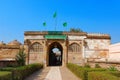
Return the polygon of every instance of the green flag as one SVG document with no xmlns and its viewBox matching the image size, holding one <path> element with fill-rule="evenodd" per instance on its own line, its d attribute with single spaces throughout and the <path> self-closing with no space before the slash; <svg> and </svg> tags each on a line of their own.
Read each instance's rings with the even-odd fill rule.
<svg viewBox="0 0 120 80">
<path fill-rule="evenodd" d="M 53 15 L 53 18 L 56 18 L 57 17 L 57 13 L 56 11 Z"/>
<path fill-rule="evenodd" d="M 46 26 L 46 22 L 43 22 L 43 26 Z"/>
<path fill-rule="evenodd" d="M 64 22 L 63 25 L 65 28 L 67 26 L 67 22 Z"/>
</svg>

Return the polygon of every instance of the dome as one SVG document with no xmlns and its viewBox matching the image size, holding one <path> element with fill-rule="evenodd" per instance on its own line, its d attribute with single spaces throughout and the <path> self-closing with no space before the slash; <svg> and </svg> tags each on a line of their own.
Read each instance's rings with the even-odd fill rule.
<svg viewBox="0 0 120 80">
<path fill-rule="evenodd" d="M 0 45 L 4 45 L 6 44 L 2 41 L 1 40 Z"/>
<path fill-rule="evenodd" d="M 10 42 L 9 41 L 8 45 L 21 45 L 21 43 L 19 41 L 15 40 Z"/>
</svg>

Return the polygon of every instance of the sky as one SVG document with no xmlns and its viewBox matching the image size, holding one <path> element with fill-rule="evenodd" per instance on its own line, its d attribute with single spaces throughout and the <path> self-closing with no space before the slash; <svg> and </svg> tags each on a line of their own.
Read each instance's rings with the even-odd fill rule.
<svg viewBox="0 0 120 80">
<path fill-rule="evenodd" d="M 54 12 L 56 11 L 57 13 L 57 23 L 56 30 L 59 31 L 69 31 L 70 28 L 79 28 L 88 33 L 102 33 L 109 34 L 111 37 L 111 43 L 116 43 L 120 42 L 120 0 L 0 0 L 0 41 L 5 41 L 3 42 L 8 43 L 11 41 L 16 40 L 16 39 L 22 43 L 24 43 L 24 32 L 27 31 L 54 31 L 55 29 L 55 20 L 53 17 Z M 63 22 L 67 22 L 67 27 L 63 27 Z M 47 25 L 45 27 L 41 24 L 45 21 Z"/>
</svg>

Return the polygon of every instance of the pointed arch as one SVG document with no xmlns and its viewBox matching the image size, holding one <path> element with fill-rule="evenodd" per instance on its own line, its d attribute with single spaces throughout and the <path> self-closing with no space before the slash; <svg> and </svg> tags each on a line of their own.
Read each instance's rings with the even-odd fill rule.
<svg viewBox="0 0 120 80">
<path fill-rule="evenodd" d="M 63 48 L 62 45 L 59 42 L 54 42 L 49 45 L 49 53 L 48 54 L 49 56 L 48 56 L 48 59 L 49 59 L 48 63 L 50 63 L 48 64 L 49 66 L 61 66 L 62 65 Z M 53 49 L 57 48 L 59 51 L 56 52 L 56 55 L 55 52 L 53 52 Z M 57 54 L 59 54 L 58 52 L 60 52 L 60 55 L 57 55 Z M 54 53 L 54 54 L 53 54 Z"/>
<path fill-rule="evenodd" d="M 43 47 L 40 43 L 36 42 L 32 44 L 30 48 L 30 54 L 33 53 L 43 53 Z"/>
<path fill-rule="evenodd" d="M 73 44 L 69 45 L 68 50 L 69 53 L 81 53 L 81 46 L 80 45 L 76 43 L 71 43 Z"/>
</svg>

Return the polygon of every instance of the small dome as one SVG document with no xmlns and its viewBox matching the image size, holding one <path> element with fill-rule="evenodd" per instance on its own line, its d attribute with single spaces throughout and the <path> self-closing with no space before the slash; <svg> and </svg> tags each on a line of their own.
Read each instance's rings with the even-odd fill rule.
<svg viewBox="0 0 120 80">
<path fill-rule="evenodd" d="M 19 41 L 15 40 L 10 42 L 9 41 L 8 45 L 21 45 L 21 43 Z"/>
<path fill-rule="evenodd" d="M 6 44 L 2 41 L 1 40 L 0 45 L 4 45 Z"/>
</svg>

